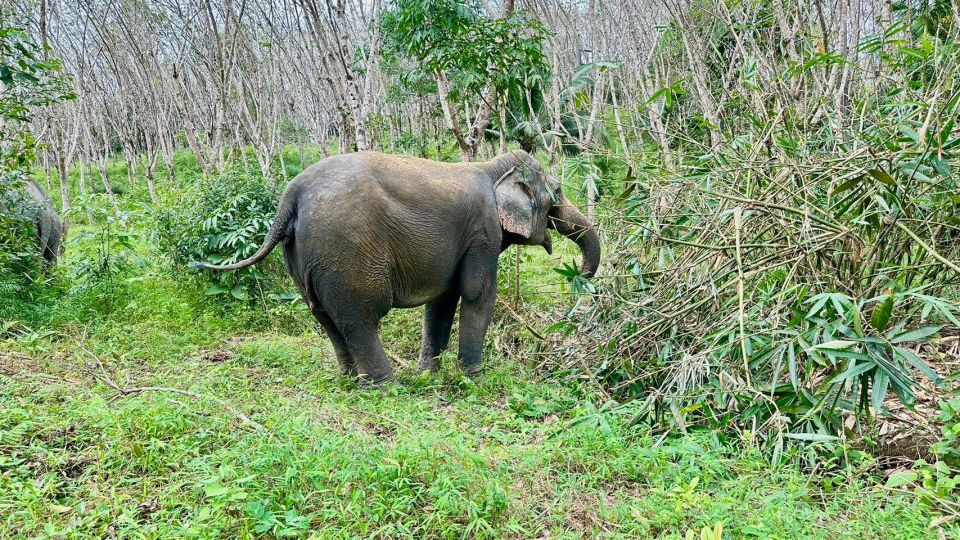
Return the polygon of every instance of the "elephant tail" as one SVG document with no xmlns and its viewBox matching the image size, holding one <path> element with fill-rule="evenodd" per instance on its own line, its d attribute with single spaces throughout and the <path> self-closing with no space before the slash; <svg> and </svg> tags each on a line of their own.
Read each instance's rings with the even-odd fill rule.
<svg viewBox="0 0 960 540">
<path fill-rule="evenodd" d="M 289 192 L 282 199 L 277 215 L 266 235 L 263 243 L 253 255 L 246 259 L 232 264 L 218 265 L 197 261 L 191 262 L 188 266 L 195 270 L 206 269 L 224 271 L 241 269 L 252 265 L 262 260 L 282 241 L 292 232 L 296 214 L 295 196 Z"/>
</svg>

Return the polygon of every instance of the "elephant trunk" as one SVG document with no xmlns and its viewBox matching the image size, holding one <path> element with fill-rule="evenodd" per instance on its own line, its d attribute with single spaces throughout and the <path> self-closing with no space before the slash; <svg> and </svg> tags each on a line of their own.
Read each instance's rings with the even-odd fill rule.
<svg viewBox="0 0 960 540">
<path fill-rule="evenodd" d="M 600 263 L 600 244 L 599 237 L 593 224 L 565 197 L 550 211 L 550 224 L 558 232 L 576 243 L 580 249 L 582 254 L 581 273 L 588 278 L 594 275 Z"/>
</svg>

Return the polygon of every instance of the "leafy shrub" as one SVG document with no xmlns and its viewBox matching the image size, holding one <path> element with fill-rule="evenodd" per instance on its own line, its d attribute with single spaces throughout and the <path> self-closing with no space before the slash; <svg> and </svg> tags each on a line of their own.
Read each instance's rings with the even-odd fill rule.
<svg viewBox="0 0 960 540">
<path fill-rule="evenodd" d="M 55 58 L 46 58 L 41 47 L 32 41 L 23 29 L 4 23 L 0 28 L 0 129 L 0 232 L 0 279 L 10 284 L 12 276 L 33 274 L 39 267 L 39 254 L 34 241 L 33 219 L 39 209 L 23 191 L 26 172 L 35 158 L 35 140 L 27 128 L 36 110 L 72 96 L 62 75 L 60 61 Z"/>
<path fill-rule="evenodd" d="M 942 434 L 940 440 L 932 447 L 932 451 L 939 457 L 948 463 L 954 466 L 960 464 L 960 399 L 955 398 L 945 400 L 940 404 L 941 410 L 940 419 L 943 423 Z"/>
<path fill-rule="evenodd" d="M 42 258 L 35 240 L 36 234 L 35 218 L 41 207 L 23 190 L 22 172 L 18 170 L 0 176 L 0 273 L 10 277 L 28 275 L 35 275 L 41 266 Z"/>
<path fill-rule="evenodd" d="M 682 136 L 669 142 L 671 161 L 659 150 L 633 155 L 637 181 L 597 191 L 623 194 L 601 199 L 606 222 L 613 224 L 605 243 L 605 268 L 596 282 L 599 293 L 585 308 L 574 339 L 595 367 L 587 376 L 601 380 L 620 397 L 647 400 L 650 420 L 669 422 L 681 431 L 703 427 L 758 442 L 775 457 L 816 447 L 830 451 L 850 438 L 894 396 L 910 407 L 918 379 L 940 380 L 922 357 L 922 344 L 959 326 L 957 306 L 947 299 L 959 273 L 956 169 L 960 166 L 960 132 L 956 121 L 960 106 L 960 69 L 957 28 L 936 36 L 912 24 L 917 15 L 900 11 L 890 27 L 877 29 L 858 44 L 858 69 L 874 69 L 886 75 L 854 89 L 848 97 L 859 113 L 848 115 L 841 103 L 822 103 L 818 97 L 762 90 L 809 85 L 814 74 L 846 63 L 831 54 L 815 56 L 801 67 L 771 53 L 764 61 L 775 67 L 761 75 L 769 80 L 730 88 L 715 74 L 725 72 L 729 58 L 710 54 L 706 64 L 719 63 L 696 94 L 723 96 L 720 113 L 696 100 L 671 101 L 670 114 L 654 111 L 668 132 Z M 661 59 L 696 71 L 701 66 L 673 56 L 681 32 L 722 43 L 734 32 L 757 44 L 756 55 L 775 50 L 782 38 L 742 11 L 742 28 L 704 12 L 697 15 L 705 27 L 724 29 L 722 34 L 707 33 L 686 21 L 660 37 Z M 596 184 L 602 163 L 580 160 L 580 175 Z M 574 355 L 557 366 L 581 374 L 588 360 Z M 690 130 L 690 119 L 708 119 L 702 134 Z M 651 100 L 678 93 L 673 87 L 655 91 Z M 830 120 L 805 113 L 822 107 Z M 815 49 L 813 33 L 805 33 L 809 51 Z M 853 430 L 843 421 L 856 416 Z M 760 77 L 748 69 L 743 77 Z"/>
<path fill-rule="evenodd" d="M 125 297 L 126 283 L 145 267 L 146 263 L 145 259 L 139 255 L 135 245 L 140 236 L 132 226 L 130 215 L 122 212 L 116 215 L 111 209 L 95 208 L 93 228 L 81 230 L 77 235 L 71 249 L 71 259 L 78 261 L 70 267 L 74 293 L 83 296 L 88 296 L 92 302 L 94 310 L 109 313 L 115 309 L 117 301 Z"/>
<path fill-rule="evenodd" d="M 262 242 L 274 218 L 280 193 L 279 186 L 265 181 L 256 168 L 234 167 L 217 176 L 200 179 L 181 194 L 181 207 L 158 212 L 157 229 L 161 248 L 174 266 L 181 268 L 193 261 L 203 261 L 218 264 L 229 264 L 245 259 L 254 253 Z M 228 272 L 204 272 L 202 279 L 207 282 L 206 292 L 211 295 L 228 295 L 239 300 L 244 300 L 264 292 L 260 281 L 278 273 L 270 271 L 270 265 L 262 263 L 245 269 Z"/>
</svg>

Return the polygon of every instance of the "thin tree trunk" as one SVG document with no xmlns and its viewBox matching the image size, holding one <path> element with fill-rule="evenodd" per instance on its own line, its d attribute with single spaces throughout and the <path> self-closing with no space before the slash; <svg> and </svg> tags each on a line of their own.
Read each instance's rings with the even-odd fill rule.
<svg viewBox="0 0 960 540">
<path fill-rule="evenodd" d="M 69 183 L 68 168 L 64 154 L 65 150 L 62 140 L 58 140 L 59 148 L 56 155 L 56 159 L 59 178 L 59 188 L 61 203 L 62 238 L 66 239 L 68 234 L 71 206 L 69 191 Z"/>
<path fill-rule="evenodd" d="M 113 191 L 107 168 L 107 160 L 105 159 L 98 163 L 98 168 L 102 185 L 106 194 L 110 200 L 114 209 L 118 214 L 120 210 L 117 199 Z"/>
<path fill-rule="evenodd" d="M 507 152 L 507 123 L 506 125 L 507 117 L 506 111 L 507 105 L 507 95 L 504 95 L 500 101 L 499 114 L 500 129 L 499 146 L 499 153 L 503 154 Z"/>
<path fill-rule="evenodd" d="M 620 108 L 617 96 L 617 90 L 615 86 L 615 80 L 612 76 L 609 81 L 610 87 L 610 95 L 612 100 L 615 125 L 618 133 L 625 159 L 629 164 L 631 161 L 631 155 L 625 134 L 621 117 Z"/>
<path fill-rule="evenodd" d="M 78 182 L 79 188 L 83 201 L 83 205 L 88 224 L 94 224 L 93 216 L 91 208 L 91 199 L 89 196 L 89 192 L 87 188 L 85 169 L 83 159 L 78 160 L 79 166 L 79 175 Z"/>
</svg>

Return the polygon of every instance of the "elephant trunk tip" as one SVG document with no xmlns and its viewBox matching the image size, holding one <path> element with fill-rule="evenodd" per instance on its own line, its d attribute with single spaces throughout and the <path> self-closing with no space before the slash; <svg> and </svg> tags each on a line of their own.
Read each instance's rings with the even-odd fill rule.
<svg viewBox="0 0 960 540">
<path fill-rule="evenodd" d="M 595 275 L 600 263 L 601 251 L 599 237 L 595 225 L 574 207 L 568 200 L 564 199 L 557 209 L 552 222 L 555 229 L 563 235 L 577 244 L 582 254 L 582 261 L 580 267 L 580 274 L 589 279 Z"/>
</svg>

